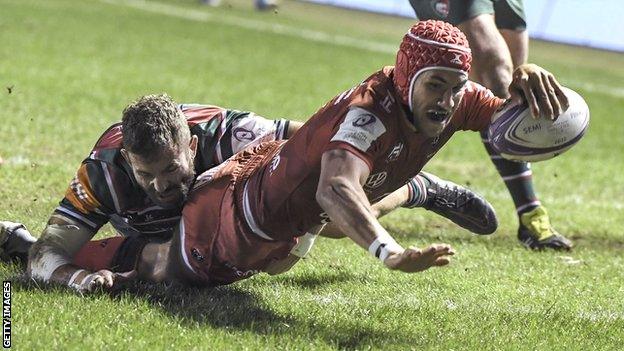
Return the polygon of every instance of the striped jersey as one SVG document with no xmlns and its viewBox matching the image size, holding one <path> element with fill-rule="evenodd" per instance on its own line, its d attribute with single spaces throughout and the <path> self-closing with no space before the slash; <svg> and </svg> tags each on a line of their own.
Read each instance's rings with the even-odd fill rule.
<svg viewBox="0 0 624 351">
<path fill-rule="evenodd" d="M 88 157 L 84 159 L 66 191 L 65 196 L 55 211 L 71 218 L 96 231 L 109 221 L 123 235 L 136 235 L 140 233 L 152 237 L 167 239 L 180 218 L 181 208 L 164 208 L 155 204 L 137 183 L 130 166 L 121 154 L 122 142 L 122 123 L 116 123 L 109 127 L 98 140 Z M 196 174 L 200 174 L 225 160 L 242 149 L 265 141 L 280 140 L 286 137 L 289 120 L 269 120 L 250 112 L 230 110 L 215 106 L 187 104 L 179 106 L 187 119 L 191 134 L 198 136 L 198 147 L 194 162 Z"/>
</svg>

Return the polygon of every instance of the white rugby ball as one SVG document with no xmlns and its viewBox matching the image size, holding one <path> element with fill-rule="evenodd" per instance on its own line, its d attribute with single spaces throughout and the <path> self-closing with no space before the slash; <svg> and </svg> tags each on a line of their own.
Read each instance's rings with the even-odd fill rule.
<svg viewBox="0 0 624 351">
<path fill-rule="evenodd" d="M 526 103 L 519 105 L 509 101 L 496 112 L 492 118 L 488 133 L 489 142 L 493 149 L 503 157 L 509 160 L 531 162 L 546 160 L 559 155 L 568 150 L 580 140 L 588 128 L 590 116 L 589 109 L 583 98 L 573 90 L 563 87 L 563 90 L 569 101 L 569 108 L 554 120 L 542 118 L 533 118 L 530 109 Z"/>
</svg>

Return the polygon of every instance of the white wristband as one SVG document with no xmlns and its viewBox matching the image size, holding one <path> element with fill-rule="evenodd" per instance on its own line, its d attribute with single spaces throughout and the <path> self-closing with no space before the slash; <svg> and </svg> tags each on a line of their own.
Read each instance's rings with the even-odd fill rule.
<svg viewBox="0 0 624 351">
<path fill-rule="evenodd" d="M 387 233 L 384 233 L 376 238 L 371 244 L 368 249 L 369 253 L 375 257 L 380 259 L 383 263 L 392 252 L 402 251 L 402 247 Z"/>
</svg>

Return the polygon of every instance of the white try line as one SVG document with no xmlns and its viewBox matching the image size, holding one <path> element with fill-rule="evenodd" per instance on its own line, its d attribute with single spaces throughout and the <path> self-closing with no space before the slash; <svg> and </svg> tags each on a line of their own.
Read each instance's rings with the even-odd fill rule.
<svg viewBox="0 0 624 351">
<path fill-rule="evenodd" d="M 101 2 L 113 5 L 124 6 L 148 12 L 200 22 L 210 22 L 219 23 L 250 30 L 284 35 L 332 45 L 354 48 L 378 53 L 395 55 L 398 49 L 398 42 L 393 44 L 362 39 L 341 35 L 336 35 L 325 32 L 241 17 L 221 13 L 217 15 L 206 12 L 168 4 L 141 0 L 98 0 Z M 567 84 L 574 89 L 579 89 L 618 98 L 624 97 L 624 87 L 613 86 L 576 81 L 568 81 Z"/>
<path fill-rule="evenodd" d="M 395 54 L 398 48 L 398 43 L 393 45 L 385 43 L 366 40 L 340 35 L 335 35 L 324 32 L 270 22 L 261 21 L 237 16 L 221 14 L 216 15 L 202 11 L 156 2 L 151 2 L 140 0 L 99 0 L 102 2 L 110 4 L 129 7 L 149 12 L 201 22 L 214 22 L 256 31 L 273 33 L 285 35 L 333 45 L 350 47 L 378 53 Z"/>
</svg>

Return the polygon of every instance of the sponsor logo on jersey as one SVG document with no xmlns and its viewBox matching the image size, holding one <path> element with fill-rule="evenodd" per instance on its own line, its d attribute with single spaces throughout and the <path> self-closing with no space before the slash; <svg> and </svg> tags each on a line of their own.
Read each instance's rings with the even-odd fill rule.
<svg viewBox="0 0 624 351">
<path fill-rule="evenodd" d="M 442 18 L 446 18 L 449 14 L 450 10 L 450 1 L 448 0 L 432 0 L 431 3 L 432 8 L 435 12 L 436 14 Z"/>
<path fill-rule="evenodd" d="M 331 218 L 329 216 L 326 212 L 324 212 L 319 215 L 321 220 L 321 224 L 326 224 L 331 222 Z"/>
<path fill-rule="evenodd" d="M 386 181 L 387 177 L 387 173 L 388 172 L 385 171 L 378 173 L 369 176 L 364 186 L 367 190 L 372 190 L 379 187 L 380 186 Z"/>
<path fill-rule="evenodd" d="M 368 114 L 364 113 L 366 114 L 361 114 L 357 119 L 352 122 L 352 125 L 356 127 L 363 127 L 375 122 L 377 120 L 375 116 L 372 114 Z"/>
<path fill-rule="evenodd" d="M 397 160 L 401 153 L 404 147 L 404 145 L 402 142 L 398 142 L 393 148 L 390 152 L 386 160 L 386 162 L 392 162 Z"/>
<path fill-rule="evenodd" d="M 248 277 L 256 274 L 261 273 L 261 270 L 257 270 L 253 269 L 249 270 L 244 270 L 246 271 L 241 270 L 232 264 L 228 262 L 224 262 L 224 265 L 228 268 L 234 271 L 235 275 L 239 277 Z"/>
<path fill-rule="evenodd" d="M 241 127 L 237 127 L 239 128 L 234 129 L 232 133 L 235 139 L 239 141 L 251 141 L 255 139 L 256 137 L 253 131 Z"/>
<path fill-rule="evenodd" d="M 359 107 L 352 107 L 348 112 L 342 124 L 340 125 L 338 130 L 331 140 L 332 141 L 341 141 L 351 145 L 363 152 L 366 152 L 373 142 L 387 130 L 383 124 L 375 115 L 364 109 Z"/>
<path fill-rule="evenodd" d="M 194 259 L 199 262 L 203 262 L 205 258 L 197 248 L 192 248 L 191 251 L 191 255 L 193 258 Z"/>
<path fill-rule="evenodd" d="M 269 170 L 270 174 L 272 174 L 278 167 L 280 163 L 281 159 L 280 155 L 278 154 L 272 159 Z"/>
</svg>

